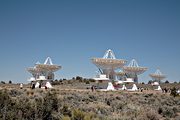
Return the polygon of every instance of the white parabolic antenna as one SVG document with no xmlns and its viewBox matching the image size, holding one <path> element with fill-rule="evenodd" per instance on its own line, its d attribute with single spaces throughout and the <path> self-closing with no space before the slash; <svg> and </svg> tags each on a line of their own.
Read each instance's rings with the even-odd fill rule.
<svg viewBox="0 0 180 120">
<path fill-rule="evenodd" d="M 49 57 L 45 60 L 44 64 L 42 64 L 39 62 L 36 63 L 34 67 L 31 67 L 27 68 L 27 71 L 30 72 L 35 79 L 36 80 L 40 79 L 45 80 L 45 79 L 49 80 L 53 80 L 54 78 L 53 79 L 54 75 L 54 71 L 55 72 L 60 69 L 61 69 L 61 66 L 53 64 L 51 58 Z"/>
<path fill-rule="evenodd" d="M 103 57 L 104 58 L 93 58 L 91 59 L 93 64 L 95 64 L 100 70 L 101 68 L 102 74 L 105 74 L 109 77 L 107 78 L 114 79 L 115 75 L 115 71 L 114 70 L 121 68 L 125 65 L 127 61 L 122 59 L 116 59 L 114 52 L 110 49 L 106 51 Z"/>
<path fill-rule="evenodd" d="M 140 67 L 135 59 L 132 59 L 128 66 L 124 66 L 123 69 L 123 70 L 126 74 L 126 76 L 127 74 L 129 78 L 130 77 L 134 79 L 134 82 L 138 82 L 138 75 L 139 75 L 145 72 L 145 70 L 146 72 L 148 68 L 146 67 Z"/>
<path fill-rule="evenodd" d="M 166 78 L 166 75 L 162 74 L 160 70 L 158 69 L 155 71 L 156 72 L 148 75 L 154 80 L 160 81 Z"/>
</svg>

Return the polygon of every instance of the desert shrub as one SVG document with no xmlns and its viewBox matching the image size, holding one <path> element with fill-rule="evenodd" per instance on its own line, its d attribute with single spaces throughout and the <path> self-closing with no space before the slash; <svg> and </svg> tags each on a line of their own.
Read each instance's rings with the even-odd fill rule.
<svg viewBox="0 0 180 120">
<path fill-rule="evenodd" d="M 175 113 L 179 112 L 177 108 L 178 107 L 173 107 L 172 109 L 174 112 Z"/>
<path fill-rule="evenodd" d="M 163 110 L 160 106 L 158 109 L 158 114 L 162 114 Z"/>
<path fill-rule="evenodd" d="M 163 116 L 167 118 L 171 118 L 175 116 L 176 115 L 175 111 L 176 113 L 175 108 L 173 111 L 173 108 L 168 106 L 163 106 L 158 109 L 158 113 L 163 115 Z"/>
<path fill-rule="evenodd" d="M 90 81 L 88 80 L 85 81 L 86 84 L 90 84 Z"/>
<path fill-rule="evenodd" d="M 16 108 L 17 106 L 17 110 L 21 111 L 21 115 L 20 116 L 24 119 L 35 119 L 35 114 L 36 114 L 34 106 L 34 103 L 30 103 L 32 102 L 26 99 L 27 100 L 23 99 L 19 100 L 21 101 L 17 101 L 16 105 L 17 104 Z"/>
<path fill-rule="evenodd" d="M 25 93 L 29 96 L 30 95 L 30 91 L 28 91 Z"/>
<path fill-rule="evenodd" d="M 44 98 L 43 109 L 43 119 L 50 119 L 51 120 L 52 118 L 52 112 L 54 111 L 58 111 L 58 106 L 59 108 L 58 103 L 58 99 L 56 95 L 57 94 L 53 94 L 49 92 L 48 92 Z"/>
<path fill-rule="evenodd" d="M 159 120 L 160 119 L 157 113 L 153 110 L 148 110 L 150 111 L 146 112 L 146 116 L 148 120 Z"/>
<path fill-rule="evenodd" d="M 177 90 L 174 86 L 172 90 L 171 88 L 171 92 L 170 95 L 172 95 L 174 97 L 178 96 L 179 94 L 178 95 Z"/>
<path fill-rule="evenodd" d="M 11 89 L 13 90 L 10 90 L 9 95 L 13 97 L 19 96 L 23 94 L 22 92 L 15 89 Z"/>
<path fill-rule="evenodd" d="M 39 97 L 38 97 L 36 98 L 35 99 L 36 109 L 35 107 L 36 111 L 36 117 L 38 118 L 42 118 L 43 116 L 43 101 L 44 103 L 43 98 Z"/>
<path fill-rule="evenodd" d="M 91 101 L 94 102 L 92 101 L 97 101 L 97 97 L 94 95 L 89 95 L 89 99 L 93 100 Z"/>
<path fill-rule="evenodd" d="M 167 80 L 164 82 L 167 84 L 170 82 Z"/>
<path fill-rule="evenodd" d="M 173 119 L 179 119 L 180 106 L 179 97 L 173 97 L 168 94 L 155 94 L 145 93 L 141 94 L 135 93 L 113 92 L 97 92 L 93 93 L 88 91 L 78 91 L 66 90 L 51 89 L 46 91 L 41 89 L 29 90 L 9 89 L 11 90 L 0 90 L 0 119 L 9 120 L 20 120 L 18 119 L 25 120 L 103 120 L 107 119 L 114 120 L 122 120 L 120 119 L 127 120 L 132 119 L 140 120 Z M 33 91 L 34 95 L 31 95 L 31 91 Z M 28 92 L 29 96 L 25 93 Z"/>
<path fill-rule="evenodd" d="M 52 116 L 52 120 L 62 120 L 62 116 L 63 116 L 60 112 L 56 112 L 54 110 L 51 114 Z"/>
<path fill-rule="evenodd" d="M 110 111 L 106 110 L 108 109 L 103 106 L 98 106 L 98 109 L 97 114 L 104 115 L 106 115 L 107 116 L 109 112 Z"/>
<path fill-rule="evenodd" d="M 180 116 L 177 116 L 173 119 L 176 120 L 180 120 Z"/>
<path fill-rule="evenodd" d="M 106 104 L 110 106 L 111 105 L 111 101 L 109 99 L 108 101 L 107 99 Z"/>
<path fill-rule="evenodd" d="M 148 98 L 153 96 L 153 94 L 151 93 L 149 94 L 145 94 L 144 97 Z"/>
<path fill-rule="evenodd" d="M 82 97 L 82 102 L 85 102 L 87 105 L 89 102 L 93 102 L 92 99 L 88 98 L 89 97 L 84 97 L 83 99 Z"/>
<path fill-rule="evenodd" d="M 93 79 L 89 79 L 90 82 L 95 82 L 95 80 Z"/>
<path fill-rule="evenodd" d="M 73 111 L 73 117 L 72 115 L 73 119 L 74 120 L 84 120 L 85 114 L 83 111 L 76 109 L 74 110 Z"/>
<path fill-rule="evenodd" d="M 72 81 L 70 80 L 69 79 L 67 83 L 69 84 L 72 84 Z"/>
<path fill-rule="evenodd" d="M 84 82 L 84 80 L 82 79 L 77 80 L 80 82 Z"/>
<path fill-rule="evenodd" d="M 59 106 L 58 105 L 58 99 L 56 93 L 52 93 L 48 92 L 46 96 L 44 98 L 44 103 L 46 103 L 44 104 L 49 103 L 49 105 L 51 105 L 52 110 L 57 111 Z"/>
<path fill-rule="evenodd" d="M 84 118 L 84 120 L 92 120 L 90 116 L 88 115 L 87 114 Z"/>
<path fill-rule="evenodd" d="M 149 79 L 148 84 L 150 84 L 154 81 L 150 80 Z"/>
<path fill-rule="evenodd" d="M 65 116 L 67 116 L 71 117 L 72 115 L 70 108 L 66 105 L 65 104 L 61 110 L 60 109 L 61 113 Z"/>
<path fill-rule="evenodd" d="M 3 81 L 1 81 L 1 84 L 5 84 L 5 82 Z"/>
<path fill-rule="evenodd" d="M 52 88 L 49 90 L 53 93 L 51 94 L 56 94 L 56 89 Z"/>
<path fill-rule="evenodd" d="M 14 99 L 10 96 L 8 91 L 7 90 L 3 90 L 1 91 L 0 92 L 0 118 L 4 120 L 18 119 L 19 117 L 18 115 L 17 117 L 18 110 L 17 101 L 14 97 Z"/>
<path fill-rule="evenodd" d="M 11 84 L 12 84 L 12 81 L 10 79 L 8 83 Z"/>
<path fill-rule="evenodd" d="M 50 83 L 53 85 L 59 85 L 60 84 L 58 80 L 55 80 Z"/>
<path fill-rule="evenodd" d="M 79 76 L 76 76 L 76 80 L 79 80 L 79 82 L 82 82 L 83 78 Z"/>
<path fill-rule="evenodd" d="M 112 102 L 114 99 L 113 97 L 109 98 L 105 98 L 105 103 L 109 106 L 111 106 Z M 111 94 L 110 93 L 110 95 L 111 95 Z"/>
<path fill-rule="evenodd" d="M 118 96 L 114 97 L 118 100 L 121 100 L 122 98 Z"/>
<path fill-rule="evenodd" d="M 67 116 L 64 116 L 63 115 L 62 120 L 71 120 L 71 118 Z"/>
<path fill-rule="evenodd" d="M 84 118 L 84 120 L 93 120 L 91 119 L 97 120 L 97 118 L 94 113 L 89 112 L 88 114 L 87 112 Z"/>
<path fill-rule="evenodd" d="M 5 120 L 8 118 L 8 112 L 10 108 L 11 103 L 11 99 L 9 95 L 8 94 L 7 90 L 1 90 L 0 93 L 0 118 L 3 118 Z"/>
<path fill-rule="evenodd" d="M 30 91 L 30 94 L 33 95 L 34 95 L 34 91 Z"/>
<path fill-rule="evenodd" d="M 123 109 L 127 104 L 127 103 L 123 101 L 119 101 L 117 102 L 113 102 L 112 105 L 111 105 L 115 112 L 116 111 L 117 112 L 118 111 L 122 111 Z"/>
<path fill-rule="evenodd" d="M 55 79 L 57 80 L 52 80 L 51 83 L 53 85 L 60 85 L 64 83 L 62 82 L 64 81 L 60 80 Z"/>
</svg>

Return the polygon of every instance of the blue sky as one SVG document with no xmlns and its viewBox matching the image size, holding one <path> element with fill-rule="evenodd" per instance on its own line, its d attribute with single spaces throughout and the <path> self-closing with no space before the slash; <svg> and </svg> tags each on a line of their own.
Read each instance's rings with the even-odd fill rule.
<svg viewBox="0 0 180 120">
<path fill-rule="evenodd" d="M 149 74 L 155 72 L 156 68 L 160 68 L 163 73 L 167 74 L 169 81 L 180 81 L 180 53 L 179 55 L 180 47 L 180 0 L 174 0 L 103 0 L 45 0 L 1 0 L 0 5 L 0 81 L 7 81 L 11 80 L 16 83 L 21 82 L 27 82 L 27 79 L 31 76 L 26 70 L 26 68 L 34 65 L 38 61 L 43 62 L 49 55 L 55 64 L 58 64 L 63 66 L 62 70 L 56 72 L 56 78 L 71 78 L 78 75 L 89 78 L 95 76 L 97 68 L 91 63 L 90 58 L 95 57 L 102 57 L 107 49 L 112 49 L 117 57 L 115 58 L 124 59 L 130 61 L 133 57 L 137 60 L 140 66 L 145 66 L 149 68 L 147 72 L 139 76 L 140 82 L 150 80 Z"/>
</svg>

